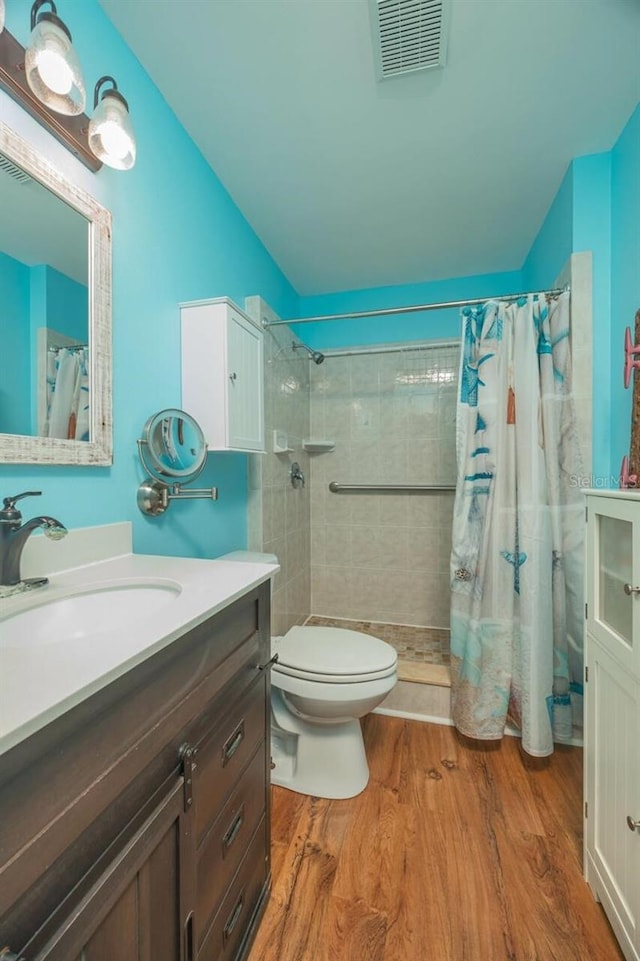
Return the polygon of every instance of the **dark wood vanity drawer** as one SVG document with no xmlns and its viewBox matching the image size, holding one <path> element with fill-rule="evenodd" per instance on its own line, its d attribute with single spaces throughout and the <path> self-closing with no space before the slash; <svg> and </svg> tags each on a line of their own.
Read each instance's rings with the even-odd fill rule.
<svg viewBox="0 0 640 961">
<path fill-rule="evenodd" d="M 260 742 L 265 740 L 266 717 L 265 702 L 266 693 L 264 673 L 255 682 L 244 696 L 230 708 L 223 722 L 215 726 L 197 745 L 198 749 L 194 788 L 196 836 L 198 845 L 219 811 L 222 803 L 234 787 L 239 776 Z"/>
<path fill-rule="evenodd" d="M 252 837 L 265 811 L 266 798 L 265 783 L 265 742 L 262 742 L 243 774 L 220 815 L 202 841 L 197 854 L 197 916 L 201 927 L 207 927 L 226 888 L 233 877 Z"/>
<path fill-rule="evenodd" d="M 258 907 L 268 874 L 266 818 L 262 822 L 214 920 L 201 943 L 197 957 L 199 961 L 233 961 L 252 923 Z"/>
</svg>

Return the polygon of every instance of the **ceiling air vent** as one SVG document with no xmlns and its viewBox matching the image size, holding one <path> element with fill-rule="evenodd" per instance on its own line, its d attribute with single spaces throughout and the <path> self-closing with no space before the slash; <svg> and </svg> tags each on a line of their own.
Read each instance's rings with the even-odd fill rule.
<svg viewBox="0 0 640 961">
<path fill-rule="evenodd" d="M 369 0 L 374 38 L 378 79 L 383 79 L 430 68 L 443 66 L 446 61 L 446 46 L 450 0 Z"/>
<path fill-rule="evenodd" d="M 32 179 L 28 174 L 18 167 L 10 160 L 7 157 L 0 153 L 0 172 L 7 174 L 18 183 L 26 184 L 34 181 Z"/>
</svg>

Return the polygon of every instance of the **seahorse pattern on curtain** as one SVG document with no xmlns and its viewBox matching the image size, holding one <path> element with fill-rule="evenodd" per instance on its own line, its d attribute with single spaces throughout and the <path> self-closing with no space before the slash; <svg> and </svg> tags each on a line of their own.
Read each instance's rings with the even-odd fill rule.
<svg viewBox="0 0 640 961">
<path fill-rule="evenodd" d="M 452 538 L 451 577 L 452 592 L 451 631 L 453 721 L 462 733 L 480 739 L 501 739 L 507 720 L 521 729 L 523 748 L 532 755 L 545 756 L 553 751 L 553 741 L 571 737 L 571 700 L 582 691 L 582 584 L 583 504 L 578 481 L 582 468 L 571 388 L 571 361 L 569 337 L 569 292 L 550 302 L 542 295 L 530 295 L 510 305 L 498 301 L 462 310 L 463 338 L 457 418 L 458 473 Z"/>
<path fill-rule="evenodd" d="M 88 441 L 90 429 L 88 358 L 88 350 L 84 348 L 61 348 L 55 351 L 50 351 L 47 356 L 47 415 L 45 429 L 45 436 L 58 438 Z"/>
</svg>

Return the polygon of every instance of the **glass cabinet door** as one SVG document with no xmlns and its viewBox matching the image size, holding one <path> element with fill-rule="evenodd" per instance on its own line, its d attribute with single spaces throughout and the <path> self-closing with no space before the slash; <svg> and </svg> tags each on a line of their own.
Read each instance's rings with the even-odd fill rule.
<svg viewBox="0 0 640 961">
<path fill-rule="evenodd" d="M 587 616 L 589 631 L 625 666 L 636 674 L 640 665 L 639 641 L 640 615 L 640 497 L 626 499 L 593 496 L 588 499 L 587 576 Z"/>
</svg>

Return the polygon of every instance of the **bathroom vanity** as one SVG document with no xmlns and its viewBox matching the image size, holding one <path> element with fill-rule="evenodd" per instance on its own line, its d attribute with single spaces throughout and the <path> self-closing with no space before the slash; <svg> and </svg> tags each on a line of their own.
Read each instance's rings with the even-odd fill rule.
<svg viewBox="0 0 640 961">
<path fill-rule="evenodd" d="M 275 569 L 259 565 L 130 556 L 87 568 L 84 587 L 74 579 L 73 591 L 120 590 L 158 581 L 163 561 L 171 561 L 171 578 L 180 585 L 180 597 L 121 632 L 107 631 L 68 646 L 59 641 L 50 676 L 54 689 L 65 670 L 77 678 L 65 693 L 58 689 L 39 713 L 31 703 L 15 731 L 0 704 L 0 904 L 0 957 L 30 961 L 197 961 L 238 961 L 246 955 L 268 895 L 270 876 L 269 837 L 269 578 Z M 35 674 L 47 668 L 48 648 L 27 650 Z M 0 652 L 5 670 L 26 652 L 3 649 L 0 623 Z M 24 696 L 32 703 L 39 685 L 26 684 Z M 134 652 L 126 651 L 126 635 L 137 636 Z M 52 581 L 53 591 L 64 597 L 65 584 Z M 96 655 L 78 664 L 91 643 Z M 21 710 L 18 697 L 7 714 Z M 93 679 L 86 673 L 92 660 Z"/>
</svg>

